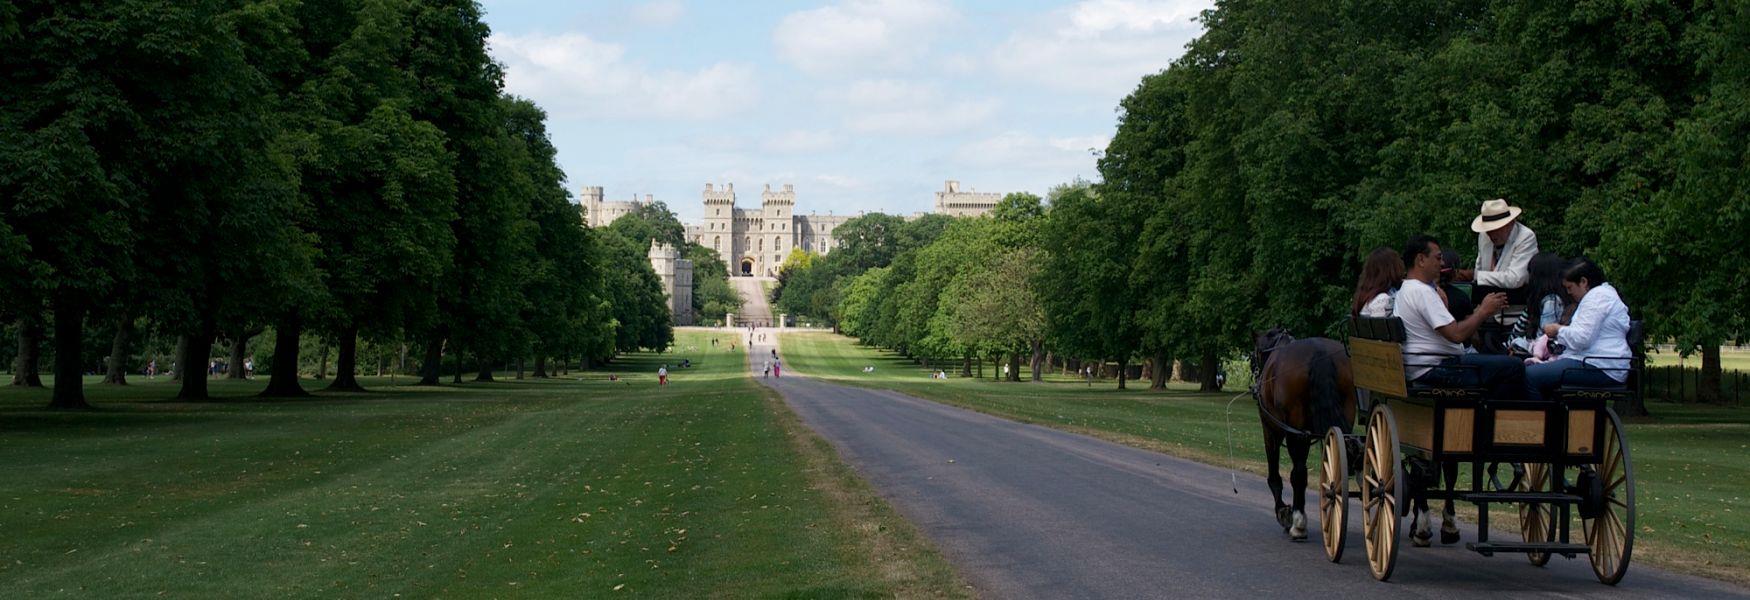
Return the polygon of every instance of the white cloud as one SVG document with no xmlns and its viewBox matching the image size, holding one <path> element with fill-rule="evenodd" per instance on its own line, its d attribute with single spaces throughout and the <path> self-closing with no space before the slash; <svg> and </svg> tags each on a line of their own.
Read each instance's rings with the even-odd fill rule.
<svg viewBox="0 0 1750 600">
<path fill-rule="evenodd" d="M 1135 87 L 1142 76 L 1158 72 L 1183 53 L 1184 45 L 1201 32 L 1201 25 L 1192 20 L 1211 5 L 1211 0 L 1085 0 L 1070 7 L 1051 12 L 1035 24 L 1014 32 L 994 52 L 990 62 L 999 73 L 1014 79 L 1072 91 L 1122 95 Z"/>
<path fill-rule="evenodd" d="M 493 35 L 489 40 L 494 56 L 506 65 L 506 89 L 512 93 L 531 98 L 557 116 L 708 119 L 740 113 L 754 106 L 759 96 L 752 66 L 722 61 L 694 71 L 654 69 L 626 60 L 624 46 L 596 41 L 579 32 L 556 35 Z"/>
<path fill-rule="evenodd" d="M 970 129 L 988 121 L 994 113 L 996 105 L 994 101 L 984 100 L 960 100 L 941 105 L 878 110 L 854 115 L 847 119 L 847 126 L 856 131 L 866 133 L 914 135 L 951 133 Z"/>
<path fill-rule="evenodd" d="M 633 21 L 646 26 L 665 26 L 673 24 L 685 15 L 686 9 L 683 3 L 679 0 L 652 0 L 632 7 L 630 14 Z"/>
<path fill-rule="evenodd" d="M 860 179 L 848 176 L 831 174 L 822 174 L 813 176 L 814 180 L 828 187 L 845 189 L 862 187 L 863 183 Z"/>
<path fill-rule="evenodd" d="M 821 152 L 837 146 L 839 140 L 832 133 L 824 131 L 804 130 L 790 130 L 778 134 L 765 140 L 765 148 L 770 152 L 786 154 L 799 154 Z"/>
<path fill-rule="evenodd" d="M 871 70 L 890 70 L 910 65 L 926 52 L 935 34 L 958 18 L 958 13 L 943 0 L 846 0 L 837 4 L 785 15 L 773 31 L 773 41 L 779 56 L 804 71 L 814 74 L 856 74 Z"/>
<path fill-rule="evenodd" d="M 1020 131 L 1010 131 L 999 135 L 974 141 L 961 146 L 953 155 L 957 163 L 979 167 L 1000 167 L 1018 172 L 1035 171 L 1048 171 L 1061 176 L 1066 181 L 1071 175 L 1088 174 L 1094 170 L 1096 160 L 1092 152 L 1103 151 L 1109 139 L 1104 136 L 1043 137 Z"/>
<path fill-rule="evenodd" d="M 828 89 L 819 93 L 822 101 L 838 107 L 845 114 L 845 127 L 859 133 L 907 135 L 922 134 L 941 134 L 967 130 L 987 122 L 995 112 L 997 104 L 994 100 L 954 97 L 943 93 L 937 86 L 920 82 L 890 79 L 870 79 L 856 81 L 842 87 Z"/>
</svg>

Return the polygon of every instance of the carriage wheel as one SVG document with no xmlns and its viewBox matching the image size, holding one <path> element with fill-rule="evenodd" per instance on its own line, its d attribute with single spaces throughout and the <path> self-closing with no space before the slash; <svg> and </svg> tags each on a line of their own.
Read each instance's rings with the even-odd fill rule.
<svg viewBox="0 0 1750 600">
<path fill-rule="evenodd" d="M 1556 526 L 1552 505 L 1545 503 L 1521 503 L 1519 509 L 1521 531 L 1524 541 L 1528 543 L 1547 543 L 1554 539 Z M 1518 483 L 1517 490 L 1528 492 L 1544 492 L 1550 490 L 1551 470 L 1550 465 L 1539 463 L 1530 463 L 1525 465 L 1525 475 Z M 1549 552 L 1528 552 L 1527 557 L 1534 566 L 1543 566 L 1550 560 Z"/>
<path fill-rule="evenodd" d="M 1605 432 L 1603 462 L 1594 467 L 1603 491 L 1599 512 L 1589 519 L 1583 518 L 1582 523 L 1592 565 L 1599 580 L 1608 585 L 1616 585 L 1624 575 L 1630 560 L 1634 535 L 1635 509 L 1634 477 L 1628 449 L 1626 445 L 1626 434 L 1617 415 L 1607 409 L 1608 420 Z"/>
<path fill-rule="evenodd" d="M 1348 505 L 1347 485 L 1348 477 L 1346 452 L 1343 433 L 1336 427 L 1331 427 L 1325 437 L 1323 444 L 1323 459 L 1321 467 L 1320 498 L 1321 528 L 1325 550 L 1331 562 L 1339 562 L 1343 553 L 1347 529 Z"/>
<path fill-rule="evenodd" d="M 1400 528 L 1400 509 L 1404 494 L 1404 483 L 1401 470 L 1400 450 L 1393 414 L 1385 405 L 1377 405 L 1369 419 L 1367 443 L 1361 478 L 1364 535 L 1370 569 L 1376 580 L 1385 581 L 1390 577 L 1397 558 Z"/>
</svg>

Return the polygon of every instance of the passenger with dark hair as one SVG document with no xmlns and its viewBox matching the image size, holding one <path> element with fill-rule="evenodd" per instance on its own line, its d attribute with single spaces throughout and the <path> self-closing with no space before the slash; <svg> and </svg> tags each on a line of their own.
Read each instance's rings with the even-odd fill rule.
<svg viewBox="0 0 1750 600">
<path fill-rule="evenodd" d="M 1390 317 L 1393 298 L 1406 273 L 1401 258 L 1397 252 L 1387 247 L 1379 247 L 1370 252 L 1363 265 L 1352 302 L 1351 311 L 1352 317 L 1364 316 L 1369 317 Z"/>
<path fill-rule="evenodd" d="M 1417 382 L 1446 386 L 1476 385 L 1487 388 L 1493 399 L 1517 399 L 1523 392 L 1524 365 L 1518 360 L 1504 355 L 1466 354 L 1461 344 L 1470 338 L 1485 318 L 1499 311 L 1506 303 L 1505 294 L 1495 292 L 1484 297 L 1480 306 L 1466 319 L 1458 320 L 1450 313 L 1435 287 L 1441 265 L 1439 242 L 1430 236 L 1417 236 L 1407 243 L 1403 255 L 1407 275 L 1398 294 L 1392 315 L 1400 318 L 1405 329 L 1404 360 L 1409 377 Z"/>
<path fill-rule="evenodd" d="M 1529 279 L 1526 286 L 1528 303 L 1526 313 L 1514 326 L 1510 343 L 1517 354 L 1531 355 L 1531 347 L 1541 333 L 1543 324 L 1560 322 L 1570 304 L 1567 300 L 1567 295 L 1562 283 L 1563 274 L 1569 262 L 1552 252 L 1543 252 L 1534 256 L 1528 266 Z"/>
<path fill-rule="evenodd" d="M 1630 323 L 1628 308 L 1601 268 L 1588 258 L 1578 258 L 1563 272 L 1562 283 L 1568 296 L 1579 304 L 1569 324 L 1547 323 L 1542 325 L 1542 332 L 1565 349 L 1560 359 L 1525 368 L 1526 395 L 1528 399 L 1540 400 L 1557 388 L 1566 385 L 1578 387 L 1611 388 L 1625 385 L 1632 355 L 1627 339 Z"/>
<path fill-rule="evenodd" d="M 1459 266 L 1459 254 L 1451 249 L 1443 249 L 1441 253 L 1442 267 L 1439 274 L 1439 289 L 1446 302 L 1449 311 L 1455 319 L 1463 320 L 1469 317 L 1476 309 L 1468 294 L 1454 284 L 1455 276 Z"/>
</svg>

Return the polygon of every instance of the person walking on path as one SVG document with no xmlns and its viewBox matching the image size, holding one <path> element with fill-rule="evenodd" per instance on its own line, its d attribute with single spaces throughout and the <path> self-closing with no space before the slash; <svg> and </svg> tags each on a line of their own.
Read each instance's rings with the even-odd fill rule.
<svg viewBox="0 0 1750 600">
<path fill-rule="evenodd" d="M 781 378 L 781 363 L 775 360 L 772 364 L 772 374 L 774 378 Z"/>
<path fill-rule="evenodd" d="M 772 365 L 770 361 L 766 361 L 764 364 L 763 373 L 762 372 L 763 377 L 770 378 L 771 374 Z"/>
<path fill-rule="evenodd" d="M 668 371 L 665 364 L 658 369 L 659 382 L 659 386 L 665 386 L 667 381 Z"/>
</svg>

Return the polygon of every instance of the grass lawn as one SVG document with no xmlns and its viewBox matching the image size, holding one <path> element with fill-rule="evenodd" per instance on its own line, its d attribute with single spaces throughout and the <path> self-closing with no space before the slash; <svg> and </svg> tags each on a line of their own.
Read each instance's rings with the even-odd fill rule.
<svg viewBox="0 0 1750 600">
<path fill-rule="evenodd" d="M 0 589 L 8 597 L 550 596 L 555 597 L 869 597 L 966 595 L 946 563 L 767 391 L 746 378 L 742 354 L 710 347 L 707 332 L 682 331 L 673 354 L 626 356 L 611 369 L 577 377 L 420 388 L 367 377 L 368 394 L 319 395 L 307 400 L 267 401 L 250 398 L 266 381 L 214 381 L 218 402 L 168 402 L 175 390 L 162 379 L 121 388 L 88 385 L 96 411 L 47 412 L 47 390 L 0 389 Z M 657 364 L 671 364 L 671 386 L 656 387 Z M 674 370 L 683 357 L 698 366 Z"/>
<path fill-rule="evenodd" d="M 958 378 L 934 381 L 922 367 L 894 354 L 857 345 L 852 339 L 827 333 L 785 333 L 781 339 L 781 354 L 794 372 L 850 384 L 891 389 L 932 400 L 1031 423 L 1036 423 L 1261 474 L 1265 469 L 1259 420 L 1252 399 L 1234 384 L 1228 393 L 1199 393 L 1185 386 L 1162 392 L 1147 392 L 1145 380 L 1133 389 L 1120 392 L 1110 380 L 1087 385 L 1077 380 L 1052 376 L 1043 383 L 1014 383 Z M 1629 425 L 1630 448 L 1637 479 L 1637 533 L 1635 558 L 1742 583 L 1750 581 L 1750 502 L 1750 410 L 1704 405 L 1651 404 L 1654 418 Z M 875 366 L 874 373 L 863 373 L 864 366 Z M 1233 458 L 1229 459 L 1230 426 Z"/>
<path fill-rule="evenodd" d="M 1649 353 L 1648 364 L 1652 366 L 1684 366 L 1697 369 L 1701 368 L 1701 358 L 1698 353 L 1685 358 L 1675 352 L 1667 351 L 1663 352 Z M 1723 371 L 1738 371 L 1750 373 L 1750 351 L 1735 350 L 1727 348 L 1721 350 L 1721 366 Z"/>
</svg>

